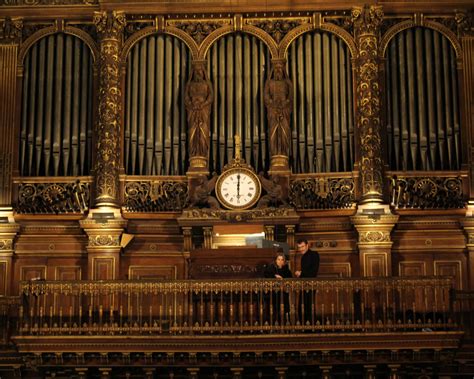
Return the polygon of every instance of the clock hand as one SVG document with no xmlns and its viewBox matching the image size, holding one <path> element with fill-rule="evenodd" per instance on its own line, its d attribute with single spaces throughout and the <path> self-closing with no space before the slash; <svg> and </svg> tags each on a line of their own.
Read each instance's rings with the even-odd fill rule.
<svg viewBox="0 0 474 379">
<path fill-rule="evenodd" d="M 238 174 L 237 177 L 237 198 L 240 198 L 240 174 Z"/>
</svg>

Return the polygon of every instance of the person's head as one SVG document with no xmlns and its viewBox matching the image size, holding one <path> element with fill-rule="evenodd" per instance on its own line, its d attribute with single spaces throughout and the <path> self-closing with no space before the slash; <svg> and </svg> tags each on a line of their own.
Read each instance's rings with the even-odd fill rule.
<svg viewBox="0 0 474 379">
<path fill-rule="evenodd" d="M 277 80 L 282 80 L 284 77 L 284 68 L 282 64 L 277 63 L 274 67 L 274 79 Z"/>
<path fill-rule="evenodd" d="M 297 248 L 298 252 L 303 253 L 303 254 L 307 252 L 305 251 L 308 251 L 309 247 L 308 240 L 304 238 L 302 238 L 297 240 Z"/>
<path fill-rule="evenodd" d="M 278 252 L 275 256 L 274 263 L 275 261 L 275 265 L 279 268 L 282 268 L 286 263 L 286 258 L 283 252 Z"/>
</svg>

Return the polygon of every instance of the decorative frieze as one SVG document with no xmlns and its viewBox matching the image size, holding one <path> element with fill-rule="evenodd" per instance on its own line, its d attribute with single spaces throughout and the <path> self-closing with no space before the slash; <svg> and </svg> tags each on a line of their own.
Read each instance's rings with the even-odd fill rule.
<svg viewBox="0 0 474 379">
<path fill-rule="evenodd" d="M 89 238 L 89 246 L 98 247 L 107 247 L 120 246 L 120 235 L 102 234 L 98 234 L 100 235 L 90 235 Z"/>
<path fill-rule="evenodd" d="M 94 5 L 99 4 L 99 0 L 1 0 L 0 6 L 51 6 L 72 5 Z"/>
<path fill-rule="evenodd" d="M 244 22 L 248 25 L 251 25 L 259 28 L 263 30 L 267 33 L 274 39 L 277 44 L 292 30 L 300 26 L 301 25 L 310 23 L 311 18 L 310 20 L 309 16 L 304 18 L 284 18 L 280 19 L 268 18 L 248 19 Z"/>
<path fill-rule="evenodd" d="M 20 214 L 56 214 L 79 213 L 83 213 L 87 211 L 89 207 L 90 191 L 89 183 L 84 183 L 77 181 L 73 183 L 20 183 L 18 190 L 18 196 L 17 203 L 15 207 L 15 211 Z"/>
<path fill-rule="evenodd" d="M 180 211 L 186 207 L 188 200 L 188 187 L 186 182 L 170 181 L 147 181 L 127 182 L 125 185 L 125 190 L 124 209 L 128 212 L 155 212 Z"/>
<path fill-rule="evenodd" d="M 352 178 L 324 178 L 320 178 L 298 179 L 290 182 L 289 193 L 289 201 L 291 205 L 298 209 L 342 209 L 352 207 L 355 201 L 355 186 Z"/>
<path fill-rule="evenodd" d="M 188 21 L 178 20 L 180 21 L 171 20 L 167 22 L 167 25 L 175 27 L 183 31 L 187 34 L 199 45 L 201 44 L 204 39 L 214 31 L 221 27 L 221 26 L 230 25 L 231 21 L 230 20 L 222 20 L 216 21 L 212 20 L 202 20 Z"/>
<path fill-rule="evenodd" d="M 390 180 L 391 205 L 397 209 L 461 209 L 465 207 L 467 199 L 463 191 L 463 182 L 461 177 L 403 177 L 394 175 Z"/>
</svg>

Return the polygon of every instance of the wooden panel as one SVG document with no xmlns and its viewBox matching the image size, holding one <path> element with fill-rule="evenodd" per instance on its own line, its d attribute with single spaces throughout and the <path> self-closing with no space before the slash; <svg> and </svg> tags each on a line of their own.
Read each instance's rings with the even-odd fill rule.
<svg viewBox="0 0 474 379">
<path fill-rule="evenodd" d="M 20 272 L 20 280 L 26 281 L 29 280 L 36 280 L 41 279 L 45 280 L 47 279 L 46 274 L 46 265 L 41 265 L 43 266 L 22 266 Z"/>
<path fill-rule="evenodd" d="M 419 277 L 426 276 L 426 263 L 422 261 L 401 261 L 403 262 L 399 262 L 399 276 L 408 276 Z"/>
<path fill-rule="evenodd" d="M 176 266 L 130 266 L 128 276 L 130 280 L 148 279 L 150 280 L 177 279 L 177 270 Z"/>
<path fill-rule="evenodd" d="M 387 253 L 363 253 L 363 268 L 364 276 L 373 277 L 379 277 L 388 275 L 387 264 Z"/>
<path fill-rule="evenodd" d="M 1 261 L 0 262 L 0 296 L 4 296 L 8 295 L 7 290 L 8 292 L 8 281 L 10 280 L 9 275 L 10 270 L 9 265 L 9 260 L 3 260 Z"/>
<path fill-rule="evenodd" d="M 346 278 L 351 277 L 351 263 L 338 263 L 332 262 L 334 263 L 320 263 L 319 271 L 318 274 L 318 278 Z"/>
<path fill-rule="evenodd" d="M 434 260 L 435 275 L 440 276 L 453 276 L 455 279 L 455 285 L 456 289 L 463 289 L 463 284 L 462 286 L 463 281 L 461 267 L 461 261 L 454 261 Z"/>
<path fill-rule="evenodd" d="M 82 279 L 82 271 L 80 266 L 57 266 L 55 269 L 55 280 L 67 281 L 80 280 Z"/>
<path fill-rule="evenodd" d="M 110 280 L 115 279 L 115 257 L 92 257 L 92 280 Z"/>
</svg>

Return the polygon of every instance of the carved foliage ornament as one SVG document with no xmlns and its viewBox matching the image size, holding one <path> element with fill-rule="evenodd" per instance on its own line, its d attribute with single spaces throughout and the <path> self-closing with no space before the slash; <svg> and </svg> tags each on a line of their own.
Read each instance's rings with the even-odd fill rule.
<svg viewBox="0 0 474 379">
<path fill-rule="evenodd" d="M 386 242 L 390 242 L 390 233 L 381 231 L 369 231 L 367 232 L 363 232 L 359 234 L 359 242 L 372 243 Z"/>
<path fill-rule="evenodd" d="M 116 204 L 118 200 L 118 194 L 119 182 L 118 178 L 119 162 L 119 138 L 121 126 L 120 122 L 121 108 L 121 97 L 119 57 L 122 41 L 122 33 L 126 22 L 124 12 L 112 12 L 114 13 L 95 12 L 94 21 L 101 38 L 99 66 L 100 73 L 99 102 L 97 124 L 97 160 L 95 169 L 96 175 L 96 205 L 105 204 Z"/>
<path fill-rule="evenodd" d="M 9 42 L 13 43 L 16 42 L 20 42 L 22 35 L 23 24 L 23 20 L 19 18 L 13 18 L 7 17 L 0 20 L 0 41 L 4 43 Z"/>
<path fill-rule="evenodd" d="M 176 211 L 180 211 L 187 205 L 188 191 L 187 183 L 183 182 L 163 181 L 141 181 L 139 182 L 127 182 L 125 188 L 125 209 L 129 212 L 153 212 Z"/>
<path fill-rule="evenodd" d="M 474 36 L 474 13 L 473 11 L 469 12 L 458 11 L 455 16 L 455 20 L 457 29 L 457 33 L 459 37 L 465 35 L 470 36 Z"/>
<path fill-rule="evenodd" d="M 349 178 L 310 178 L 312 179 L 296 180 L 291 182 L 289 190 L 289 200 L 290 204 L 298 209 L 337 209 L 350 208 L 355 200 L 354 188 L 355 189 L 353 180 Z"/>
<path fill-rule="evenodd" d="M 306 22 L 302 19 L 296 19 L 298 20 L 290 19 L 274 19 L 266 20 L 259 19 L 255 20 L 249 20 L 246 22 L 250 25 L 252 25 L 264 30 L 266 32 L 278 43 L 292 30 Z"/>
<path fill-rule="evenodd" d="M 366 5 L 363 7 L 354 7 L 351 12 L 352 21 L 356 35 L 368 34 L 372 34 L 376 35 L 379 31 L 379 27 L 383 20 L 383 11 L 381 6 L 372 6 Z"/>
<path fill-rule="evenodd" d="M 103 247 L 112 246 L 120 246 L 120 236 L 118 235 L 96 235 L 92 236 L 89 236 L 89 246 Z"/>
<path fill-rule="evenodd" d="M 180 29 L 192 37 L 195 42 L 200 45 L 205 38 L 214 31 L 220 27 L 226 24 L 230 24 L 230 21 L 226 22 L 204 21 L 182 21 L 178 22 L 170 22 L 169 25 Z"/>
<path fill-rule="evenodd" d="M 0 239 L 0 251 L 3 250 L 12 250 L 13 248 L 13 240 L 11 239 Z"/>
</svg>

